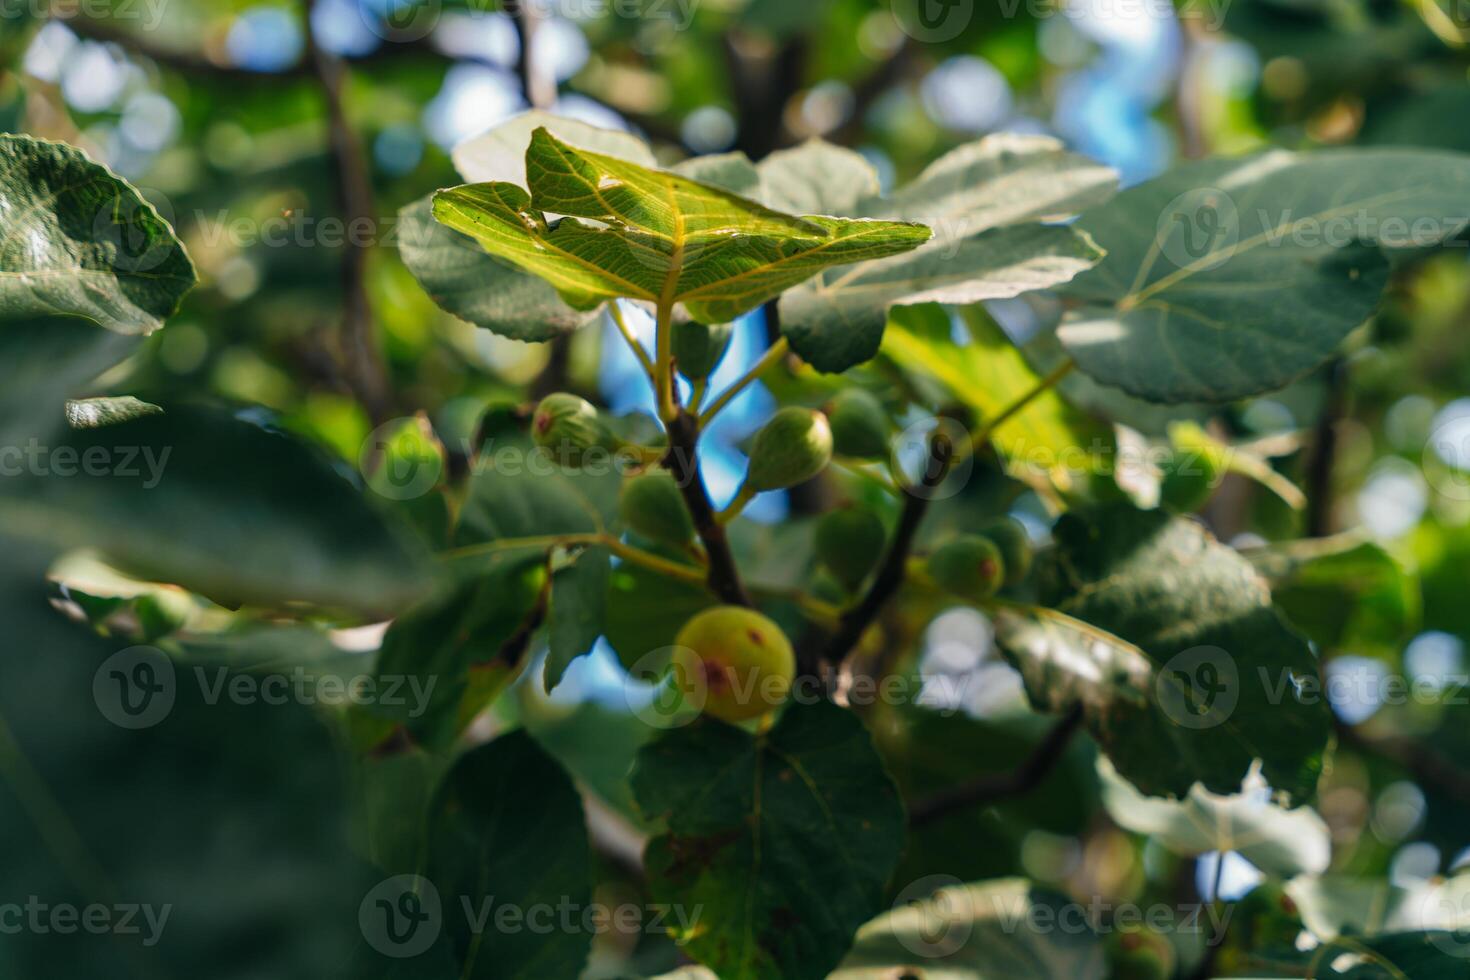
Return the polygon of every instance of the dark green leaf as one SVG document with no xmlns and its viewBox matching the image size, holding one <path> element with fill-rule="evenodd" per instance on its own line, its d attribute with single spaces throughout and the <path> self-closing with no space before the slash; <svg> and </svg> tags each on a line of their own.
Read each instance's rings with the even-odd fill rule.
<svg viewBox="0 0 1470 980">
<path fill-rule="evenodd" d="M 1392 660 L 1417 629 L 1420 616 L 1420 595 L 1417 581 L 1402 564 L 1380 546 L 1349 534 L 1340 538 L 1295 542 L 1251 554 L 1257 569 L 1272 580 L 1275 603 L 1290 620 L 1324 650 L 1352 652 Z"/>
<path fill-rule="evenodd" d="M 549 646 L 544 675 L 545 690 L 549 692 L 557 685 L 573 660 L 590 652 L 604 630 L 611 568 L 609 552 L 604 548 L 590 548 L 575 556 L 569 565 L 557 570 L 552 577 L 549 619 Z"/>
<path fill-rule="evenodd" d="M 873 191 L 855 198 L 871 169 L 853 153 L 815 142 L 767 159 L 760 165 L 768 197 L 832 205 L 830 213 L 922 222 L 936 229 L 934 239 L 911 253 L 830 272 L 788 291 L 781 299 L 781 325 L 796 351 L 820 370 L 841 371 L 876 354 L 890 307 L 930 302 L 969 303 L 1010 297 L 1063 283 L 1094 265 L 1102 254 L 1087 237 L 1065 227 L 1038 222 L 1071 215 L 1108 198 L 1116 185 L 1116 175 L 1106 167 L 1064 151 L 1060 143 L 1045 137 L 1002 135 L 967 144 L 938 159 L 913 182 L 884 201 Z M 834 173 L 832 187 L 810 187 L 825 182 L 829 168 Z"/>
<path fill-rule="evenodd" d="M 214 411 L 169 406 L 167 411 L 100 428 L 73 430 L 47 447 L 27 476 L 7 482 L 0 522 L 6 532 L 59 546 L 95 548 L 129 572 L 185 587 L 228 605 L 304 603 L 380 616 L 398 611 L 428 594 L 433 574 L 420 548 L 379 516 L 360 491 L 315 450 L 293 438 Z"/>
<path fill-rule="evenodd" d="M 69 145 L 8 134 L 0 137 L 0 313 L 7 317 L 69 313 L 90 318 L 112 330 L 126 334 L 148 334 L 161 325 L 196 281 L 195 269 L 166 221 L 126 182 Z"/>
<path fill-rule="evenodd" d="M 1098 380 L 1155 402 L 1226 402 L 1281 388 L 1326 361 L 1347 334 L 1372 315 L 1387 280 L 1389 265 L 1382 252 L 1420 249 L 1450 238 L 1466 223 L 1464 201 L 1470 193 L 1470 157 L 1431 152 L 1342 150 L 1309 155 L 1274 152 L 1249 159 L 1190 164 L 1130 190 L 1083 216 L 1079 223 L 1108 254 L 1102 263 L 1061 290 L 1079 305 L 1061 326 L 1058 336 L 1081 368 Z"/>
<path fill-rule="evenodd" d="M 1065 515 L 1055 527 L 1056 548 L 1037 563 L 1042 603 L 1105 632 L 1092 633 L 1043 616 L 1004 611 L 999 623 L 1001 644 L 1022 673 L 1031 700 L 1046 710 L 1059 711 L 1081 702 L 1089 728 L 1121 775 L 1147 794 L 1184 796 L 1197 781 L 1216 794 L 1235 794 L 1257 759 L 1271 789 L 1299 802 L 1313 795 L 1330 729 L 1317 663 L 1306 642 L 1288 628 L 1270 604 L 1268 588 L 1246 561 L 1191 520 L 1117 504 L 1091 513 Z"/>
<path fill-rule="evenodd" d="M 578 977 L 586 961 L 592 938 L 581 917 L 592 902 L 590 854 L 582 803 L 570 779 L 523 729 L 466 753 L 449 773 L 434 805 L 430 826 L 430 873 L 446 912 L 446 925 L 462 965 L 461 980 L 546 980 Z M 519 928 L 498 927 L 496 916 L 508 910 L 519 914 Z M 561 918 L 567 905 L 578 911 L 571 928 L 562 927 Z"/>
<path fill-rule="evenodd" d="M 904 810 L 862 724 L 849 712 L 824 702 L 789 707 L 770 731 L 758 736 L 709 720 L 663 734 L 641 751 L 632 778 L 635 797 L 646 816 L 664 818 L 669 832 L 650 842 L 645 859 L 654 900 L 701 911 L 698 924 L 675 935 L 691 954 L 727 980 L 750 980 L 775 976 L 822 976 L 840 961 L 860 924 L 880 909 L 884 887 L 898 859 L 904 834 Z"/>
<path fill-rule="evenodd" d="M 399 212 L 400 229 L 399 248 L 402 259 L 434 301 L 447 312 L 476 325 L 516 340 L 544 341 L 589 323 L 601 313 L 578 311 L 568 306 L 548 283 L 490 255 L 472 239 L 433 220 L 431 195 L 407 206 Z"/>
</svg>

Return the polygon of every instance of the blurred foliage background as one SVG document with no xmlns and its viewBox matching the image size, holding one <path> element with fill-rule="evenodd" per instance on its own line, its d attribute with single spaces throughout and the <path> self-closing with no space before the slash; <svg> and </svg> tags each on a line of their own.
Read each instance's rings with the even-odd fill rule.
<svg viewBox="0 0 1470 980">
<path fill-rule="evenodd" d="M 1051 132 L 1138 183 L 1183 160 L 1277 146 L 1408 145 L 1470 151 L 1470 27 L 1447 0 L 1026 0 L 955 4 L 957 22 L 917 39 L 885 4 L 862 0 L 569 0 L 512 7 L 440 0 L 73 0 L 49 9 L 0 4 L 0 129 L 73 142 L 133 181 L 177 228 L 202 276 L 180 315 L 96 387 L 145 399 L 242 405 L 317 444 L 343 468 L 354 469 L 374 427 L 396 417 L 426 418 L 452 469 L 467 453 L 487 405 L 522 406 L 542 392 L 569 387 L 624 413 L 650 407 L 636 367 L 608 323 L 545 346 L 503 340 L 440 312 L 397 258 L 398 208 L 458 181 L 448 153 L 455 145 L 532 106 L 646 136 L 665 161 L 738 148 L 754 158 L 814 136 L 859 149 L 891 188 L 954 145 L 997 131 Z M 1341 744 L 1317 801 L 1335 844 L 1332 870 L 1412 886 L 1470 859 L 1463 815 L 1470 804 L 1470 711 L 1465 688 L 1470 560 L 1470 284 L 1464 252 L 1453 249 L 1397 274 L 1388 304 L 1330 367 L 1282 392 L 1215 415 L 1211 430 L 1234 442 L 1271 442 L 1274 466 L 1308 494 L 1299 513 L 1254 482 L 1231 476 L 1202 515 L 1221 539 L 1258 552 L 1273 541 L 1357 531 L 1378 548 L 1284 587 L 1281 605 L 1348 593 L 1341 617 L 1310 624 L 1330 675 L 1355 680 L 1334 704 Z M 7 976 L 163 976 L 189 962 L 235 963 L 211 976 L 351 976 L 357 893 L 314 895 L 323 877 L 359 874 L 345 810 L 371 794 L 409 793 L 427 777 L 407 761 L 354 787 L 322 728 L 287 711 L 204 711 L 199 742 L 159 735 L 126 744 L 74 696 L 115 643 L 58 630 L 31 574 L 50 559 L 14 553 L 0 607 L 12 629 L 0 687 L 6 891 L 166 895 L 196 920 L 175 927 L 201 946 L 163 955 L 168 965 L 129 964 L 105 944 L 52 971 L 30 939 L 0 938 Z M 1100 808 L 1090 750 L 1080 745 L 1030 798 L 935 823 L 916 836 L 894 890 L 930 874 L 970 879 L 1020 873 L 1070 892 L 1128 901 L 1212 892 L 1214 858 L 1180 859 L 1114 824 Z M 877 709 L 868 720 L 901 785 L 914 797 L 1024 757 L 1038 730 L 978 613 L 951 610 L 927 627 L 917 646 L 928 674 L 982 676 L 956 714 Z M 620 779 L 642 731 L 619 711 L 617 657 L 607 650 L 577 666 L 551 700 L 525 683 L 498 710 L 523 720 L 602 803 L 609 896 L 638 894 L 624 834 L 636 834 Z M 732 405 L 708 470 L 717 499 L 733 494 L 744 467 L 739 445 L 776 403 L 760 385 Z M 788 544 L 821 487 L 761 498 L 751 548 L 778 566 Z M 1009 507 L 1040 537 L 1046 510 L 1035 495 L 991 472 L 937 523 L 954 527 L 975 511 Z M 678 963 L 673 948 L 651 937 L 601 936 L 592 976 L 653 972 Z M 1154 437 L 1178 414 L 1131 404 L 1078 382 L 1069 394 Z M 1047 310 L 1014 300 L 989 311 L 1017 342 L 1046 334 Z M 745 319 L 719 378 L 737 377 L 765 348 L 760 314 Z M 1409 704 L 1381 704 L 1379 680 L 1392 675 L 1423 682 L 1438 695 Z M 1240 895 L 1260 873 L 1235 855 L 1220 874 L 1221 894 Z M 894 367 L 883 358 L 850 374 L 877 388 L 891 383 Z M 778 397 L 821 398 L 824 381 L 805 375 Z M 436 517 L 390 501 L 428 530 Z"/>
</svg>

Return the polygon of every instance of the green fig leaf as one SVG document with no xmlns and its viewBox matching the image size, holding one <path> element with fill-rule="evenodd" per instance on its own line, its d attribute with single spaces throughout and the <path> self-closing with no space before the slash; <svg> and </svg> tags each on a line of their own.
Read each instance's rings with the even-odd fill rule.
<svg viewBox="0 0 1470 980">
<path fill-rule="evenodd" d="M 897 907 L 864 925 L 858 932 L 853 950 L 828 980 L 884 980 L 909 975 L 958 980 L 1053 980 L 1062 976 L 1079 980 L 1102 980 L 1106 973 L 1103 945 L 1093 929 L 1068 917 L 1078 909 L 1065 895 L 1039 887 L 1022 879 L 1001 879 L 948 887 Z M 1065 920 L 1071 927 L 1057 928 Z"/>
<path fill-rule="evenodd" d="M 525 730 L 518 730 L 465 753 L 449 771 L 432 806 L 429 823 L 429 875 L 443 903 L 444 922 L 461 964 L 461 980 L 526 980 L 579 976 L 590 952 L 593 930 L 579 927 L 593 899 L 591 855 L 581 798 L 570 778 Z M 509 910 L 519 913 L 518 927 L 496 927 L 497 917 Z M 559 926 L 568 906 L 579 912 L 572 929 Z"/>
<path fill-rule="evenodd" d="M 1079 225 L 1108 255 L 1097 267 L 1061 289 L 1074 305 L 1057 334 L 1080 368 L 1097 380 L 1153 402 L 1227 402 L 1278 389 L 1322 364 L 1376 309 L 1390 270 L 1385 252 L 1407 253 L 1441 243 L 1460 230 L 1470 189 L 1470 155 L 1399 150 L 1342 150 L 1306 155 L 1277 151 L 1245 160 L 1211 161 L 1187 165 L 1125 192 L 1080 218 Z"/>
<path fill-rule="evenodd" d="M 162 326 L 197 279 L 194 267 L 169 225 L 132 186 L 73 146 L 19 135 L 0 135 L 0 314 L 7 317 L 68 313 L 88 318 L 118 333 L 144 335 Z"/>
<path fill-rule="evenodd" d="M 644 858 L 654 900 L 701 911 L 700 921 L 675 934 L 688 953 L 728 980 L 748 980 L 776 976 L 823 976 L 843 958 L 858 927 L 881 908 L 884 888 L 899 858 L 905 833 L 903 806 L 861 722 L 852 713 L 824 701 L 789 706 L 771 730 L 758 736 L 708 719 L 663 733 L 641 750 L 631 778 L 637 803 L 647 818 L 664 818 L 668 831 L 650 842 Z"/>
<path fill-rule="evenodd" d="M 1122 777 L 1148 795 L 1183 797 L 1196 782 L 1217 795 L 1235 793 L 1255 764 L 1278 799 L 1300 802 L 1313 796 L 1331 726 L 1316 659 L 1305 640 L 1289 628 L 1271 605 L 1268 588 L 1247 561 L 1190 520 L 1120 504 L 1063 516 L 1054 529 L 1056 548 L 1039 558 L 1036 573 L 1043 605 L 1081 623 L 1074 626 L 1040 611 L 1000 610 L 997 639 L 1023 676 L 1029 697 L 1040 708 L 1060 712 L 1080 703 L 1089 729 Z"/>
<path fill-rule="evenodd" d="M 478 240 L 487 251 L 549 281 L 572 308 L 587 311 L 612 298 L 684 304 L 690 316 L 705 323 L 730 321 L 829 266 L 888 256 L 914 248 L 930 238 L 929 229 L 909 223 L 786 216 L 722 190 L 610 156 L 577 149 L 538 128 L 525 155 L 529 191 L 508 182 L 473 184 L 438 192 L 433 211 L 439 221 Z"/>
<path fill-rule="evenodd" d="M 815 143 L 772 157 L 760 165 L 768 199 L 830 205 L 831 213 L 927 223 L 937 231 L 934 239 L 910 253 L 841 270 L 830 270 L 782 295 L 780 326 L 795 350 L 821 371 L 838 372 L 875 356 L 890 308 L 932 302 L 963 304 L 1010 297 L 1063 283 L 1094 265 L 1103 254 L 1088 237 L 1066 227 L 1041 222 L 1073 215 L 1108 198 L 1117 184 L 1112 170 L 1066 151 L 1056 140 L 1035 136 L 997 135 L 958 148 L 929 166 L 917 180 L 885 200 L 872 191 L 853 201 L 853 191 L 864 184 L 863 169 L 846 152 Z M 826 181 L 826 161 L 837 161 L 831 188 L 809 186 Z"/>
</svg>

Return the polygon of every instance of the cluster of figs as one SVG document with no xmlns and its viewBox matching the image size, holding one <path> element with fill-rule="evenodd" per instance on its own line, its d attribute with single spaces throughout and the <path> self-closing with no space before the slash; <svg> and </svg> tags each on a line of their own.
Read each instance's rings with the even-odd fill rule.
<svg viewBox="0 0 1470 980">
<path fill-rule="evenodd" d="M 786 701 L 797 669 L 791 641 L 774 620 L 744 606 L 722 605 L 700 611 L 685 623 L 676 637 L 673 667 L 686 682 L 704 688 L 703 712 L 733 723 L 762 717 Z M 834 396 L 821 410 L 798 406 L 781 407 L 750 440 L 744 486 L 736 500 L 796 486 L 817 477 L 836 456 L 863 464 L 890 458 L 894 425 L 878 397 L 866 389 L 849 387 Z M 619 515 L 627 528 L 650 543 L 684 555 L 697 552 L 696 529 L 677 479 L 659 460 L 659 452 L 628 446 L 591 402 L 571 393 L 547 395 L 536 407 L 531 426 L 533 441 L 573 467 L 589 453 L 632 449 L 647 462 L 622 481 Z M 915 571 L 934 586 L 964 601 L 981 602 L 1025 578 L 1031 565 L 1031 543 L 1023 525 L 1006 516 L 975 532 L 954 535 L 934 549 Z M 887 552 L 890 535 L 881 516 L 869 507 L 848 504 L 825 513 L 815 524 L 814 553 L 827 578 L 823 584 L 840 605 L 858 595 Z M 673 333 L 680 372 L 696 381 L 704 379 L 722 354 L 727 339 L 712 335 L 718 329 L 696 325 Z"/>
</svg>

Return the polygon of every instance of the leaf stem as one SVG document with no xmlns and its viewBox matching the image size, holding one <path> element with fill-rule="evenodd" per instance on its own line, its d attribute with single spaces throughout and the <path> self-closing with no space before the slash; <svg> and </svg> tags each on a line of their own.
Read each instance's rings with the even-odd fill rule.
<svg viewBox="0 0 1470 980">
<path fill-rule="evenodd" d="M 439 557 L 449 560 L 457 560 L 509 551 L 549 549 L 559 547 L 588 546 L 604 547 L 620 558 L 664 575 L 695 584 L 704 584 L 706 576 L 700 568 L 671 560 L 628 544 L 613 534 L 602 532 L 588 532 L 501 539 L 442 552 Z"/>
<path fill-rule="evenodd" d="M 645 349 L 628 325 L 618 301 L 614 300 L 608 303 L 609 315 L 646 374 L 651 384 L 655 382 L 655 365 Z"/>
<path fill-rule="evenodd" d="M 723 391 L 713 403 L 699 415 L 699 427 L 704 428 L 737 396 L 754 382 L 767 369 L 789 354 L 789 342 L 783 337 L 773 343 L 757 362 L 739 379 Z"/>
<path fill-rule="evenodd" d="M 1015 417 L 1036 399 L 1059 384 L 1075 368 L 1075 362 L 1069 358 L 1043 378 L 1039 382 L 1000 413 L 984 423 L 982 427 L 971 439 L 971 451 L 978 451 L 988 444 L 998 428 Z"/>
</svg>

